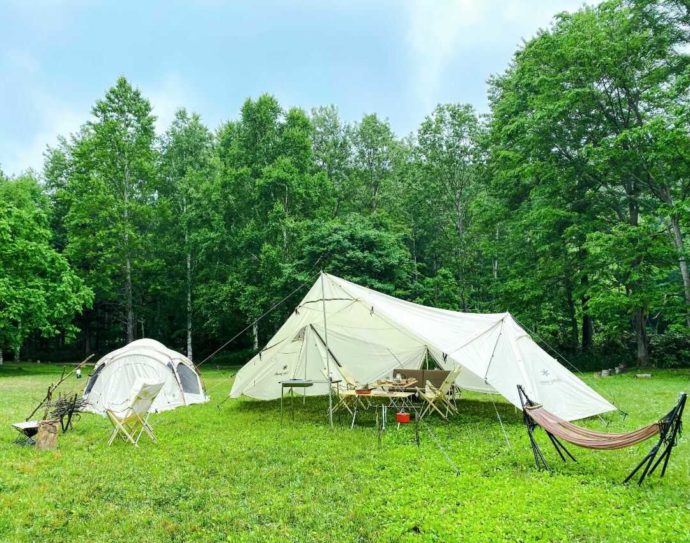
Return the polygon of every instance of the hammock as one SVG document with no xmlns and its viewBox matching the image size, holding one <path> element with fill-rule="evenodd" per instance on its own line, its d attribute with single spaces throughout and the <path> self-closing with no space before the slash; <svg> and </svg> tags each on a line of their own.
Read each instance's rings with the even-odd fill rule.
<svg viewBox="0 0 690 543">
<path fill-rule="evenodd" d="M 534 428 L 538 426 L 545 431 L 562 460 L 566 461 L 566 455 L 575 461 L 574 457 L 560 440 L 585 448 L 600 450 L 614 450 L 632 446 L 658 435 L 659 439 L 656 444 L 624 481 L 628 482 L 644 465 L 645 467 L 638 483 L 642 483 L 647 475 L 652 474 L 663 460 L 661 476 L 664 476 L 673 447 L 677 444 L 677 439 L 682 430 L 682 415 L 687 396 L 683 392 L 674 408 L 665 416 L 658 421 L 628 433 L 612 433 L 600 432 L 580 427 L 555 415 L 529 399 L 522 386 L 518 385 L 518 391 L 523 408 L 524 418 L 537 467 L 549 468 L 533 434 Z M 654 464 L 653 462 L 663 445 L 663 450 Z"/>
<path fill-rule="evenodd" d="M 592 431 L 575 425 L 552 414 L 539 405 L 526 406 L 527 414 L 540 426 L 548 432 L 564 440 L 584 448 L 597 449 L 616 449 L 623 448 L 637 444 L 657 435 L 660 431 L 660 422 L 654 423 L 631 432 L 617 434 Z"/>
</svg>

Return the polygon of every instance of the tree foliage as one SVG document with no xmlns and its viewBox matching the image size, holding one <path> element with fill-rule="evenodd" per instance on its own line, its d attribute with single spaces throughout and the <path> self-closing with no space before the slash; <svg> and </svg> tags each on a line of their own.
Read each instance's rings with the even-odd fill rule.
<svg viewBox="0 0 690 543">
<path fill-rule="evenodd" d="M 49 337 L 62 333 L 70 338 L 77 330 L 72 323 L 73 317 L 92 302 L 92 293 L 69 265 L 67 259 L 52 247 L 52 235 L 49 225 L 49 203 L 37 181 L 29 176 L 9 181 L 0 175 L 0 364 L 3 350 L 10 350 L 18 353 L 25 340 L 34 333 Z"/>
<path fill-rule="evenodd" d="M 680 50 L 688 41 L 687 20 L 672 2 L 609 1 L 558 17 L 554 26 L 527 43 L 506 73 L 492 81 L 491 166 L 502 205 L 497 218 L 511 234 L 505 236 L 503 246 L 522 247 L 527 254 L 544 254 L 542 267 L 558 283 L 549 289 L 557 297 L 552 307 L 562 309 L 561 321 L 574 323 L 580 315 L 588 327 L 592 318 L 604 325 L 604 334 L 630 329 L 635 338 L 638 361 L 644 365 L 649 361 L 648 328 L 652 314 L 668 323 L 678 323 L 678 313 L 687 315 L 690 299 L 690 278 L 685 260 L 686 214 L 680 211 L 687 196 L 687 157 L 670 155 L 687 146 L 688 55 Z M 537 293 L 537 300 L 550 298 L 525 284 L 525 268 L 512 266 L 519 288 Z M 664 281 L 664 275 L 677 274 L 668 268 L 675 252 L 680 281 Z M 590 347 L 590 335 L 583 330 L 584 348 Z M 543 315 L 534 314 L 532 322 L 544 320 Z"/>
<path fill-rule="evenodd" d="M 671 345 L 688 345 L 690 317 L 690 275 L 686 261 L 690 179 L 690 60 L 688 54 L 690 15 L 683 3 L 670 0 L 607 0 L 599 5 L 556 16 L 551 25 L 520 46 L 507 70 L 489 80 L 490 114 L 480 118 L 468 104 L 439 104 L 408 137 L 396 137 L 387 120 L 370 113 L 357 122 L 344 121 L 334 106 L 316 108 L 308 114 L 300 108 L 285 108 L 270 94 L 245 101 L 238 115 L 211 132 L 197 115 L 180 110 L 166 133 L 157 138 L 150 103 L 122 77 L 95 105 L 91 120 L 76 134 L 49 150 L 44 167 L 45 219 L 52 233 L 47 238 L 95 293 L 94 307 L 71 324 L 81 327 L 81 347 L 103 351 L 133 337 L 151 334 L 180 349 L 208 352 L 316 277 L 320 268 L 397 296 L 448 309 L 489 312 L 511 311 L 536 337 L 572 354 L 614 356 L 631 364 L 661 363 Z M 235 347 L 255 347 L 268 339 L 297 300 L 289 298 Z"/>
</svg>

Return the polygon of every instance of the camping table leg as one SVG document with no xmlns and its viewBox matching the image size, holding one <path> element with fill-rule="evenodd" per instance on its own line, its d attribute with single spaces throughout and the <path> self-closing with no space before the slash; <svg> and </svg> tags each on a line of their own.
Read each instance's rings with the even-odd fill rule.
<svg viewBox="0 0 690 543">
<path fill-rule="evenodd" d="M 400 411 L 404 410 L 405 404 L 405 399 L 403 398 L 399 398 L 391 397 L 390 399 L 390 403 L 388 407 L 394 408 L 396 411 Z"/>
<path fill-rule="evenodd" d="M 409 396 L 409 397 L 403 399 L 403 408 L 408 410 L 413 411 L 414 409 L 413 401 L 412 400 L 413 396 Z"/>
<path fill-rule="evenodd" d="M 393 401 L 393 406 L 395 407 L 397 411 L 404 411 L 406 406 L 405 401 L 406 401 L 404 397 L 401 397 L 394 402 Z"/>
<path fill-rule="evenodd" d="M 382 430 L 386 431 L 385 430 L 386 426 L 387 414 L 387 407 L 384 403 L 382 406 Z"/>
<path fill-rule="evenodd" d="M 354 427 L 355 422 L 357 414 L 358 407 L 356 403 L 353 410 L 352 424 L 351 422 L 351 429 L 355 428 Z"/>
<path fill-rule="evenodd" d="M 283 417 L 283 404 L 284 392 L 284 388 L 281 383 L 281 423 L 282 425 Z"/>
</svg>

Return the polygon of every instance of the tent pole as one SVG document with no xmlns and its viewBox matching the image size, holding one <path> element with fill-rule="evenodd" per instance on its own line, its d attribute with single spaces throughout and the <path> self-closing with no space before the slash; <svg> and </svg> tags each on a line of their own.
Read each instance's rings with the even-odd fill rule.
<svg viewBox="0 0 690 543">
<path fill-rule="evenodd" d="M 322 292 L 322 306 L 324 326 L 324 340 L 326 348 L 326 360 L 328 380 L 328 396 L 329 404 L 328 408 L 329 416 L 329 423 L 332 428 L 333 426 L 332 392 L 332 380 L 330 368 L 330 350 L 328 344 L 327 322 L 325 301 L 324 278 L 324 274 L 321 269 L 320 277 Z"/>
</svg>

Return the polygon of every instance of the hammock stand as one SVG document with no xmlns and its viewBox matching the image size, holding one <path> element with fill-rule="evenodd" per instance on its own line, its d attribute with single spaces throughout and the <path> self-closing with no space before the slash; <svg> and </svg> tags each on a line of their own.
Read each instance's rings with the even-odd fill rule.
<svg viewBox="0 0 690 543">
<path fill-rule="evenodd" d="M 644 468 L 638 482 L 640 486 L 645 478 L 653 473 L 663 460 L 660 477 L 664 476 L 673 449 L 682 431 L 682 416 L 688 394 L 682 393 L 673 409 L 657 422 L 629 433 L 621 434 L 610 434 L 588 430 L 577 426 L 554 415 L 543 409 L 541 405 L 534 402 L 528 397 L 523 387 L 518 385 L 518 391 L 523 412 L 523 419 L 527 429 L 533 454 L 537 468 L 550 469 L 534 436 L 534 429 L 539 426 L 545 431 L 561 459 L 566 463 L 567 457 L 576 462 L 576 459 L 560 440 L 564 440 L 584 448 L 599 449 L 616 449 L 631 446 L 646 440 L 658 434 L 659 438 L 657 442 L 642 460 L 625 479 L 624 483 L 629 482 L 640 469 Z"/>
</svg>

